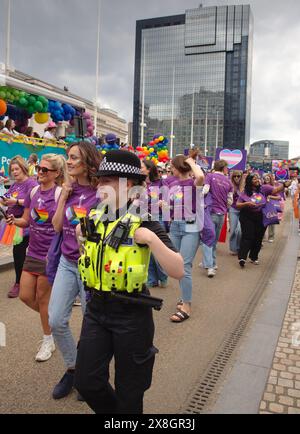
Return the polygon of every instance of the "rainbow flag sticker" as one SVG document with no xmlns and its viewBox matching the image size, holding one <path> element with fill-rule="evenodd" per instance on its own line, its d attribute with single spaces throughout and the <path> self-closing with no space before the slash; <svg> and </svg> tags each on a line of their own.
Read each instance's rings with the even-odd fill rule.
<svg viewBox="0 0 300 434">
<path fill-rule="evenodd" d="M 68 220 L 72 225 L 76 225 L 80 223 L 80 218 L 82 218 L 86 217 L 87 213 L 87 212 L 86 208 L 80 207 L 69 207 L 66 211 L 66 216 Z"/>
</svg>

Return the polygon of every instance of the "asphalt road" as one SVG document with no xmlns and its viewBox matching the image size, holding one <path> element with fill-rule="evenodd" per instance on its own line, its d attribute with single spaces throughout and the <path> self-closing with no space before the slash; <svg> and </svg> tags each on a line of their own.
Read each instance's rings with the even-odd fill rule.
<svg viewBox="0 0 300 434">
<path fill-rule="evenodd" d="M 192 389 L 237 319 L 261 280 L 270 260 L 276 249 L 280 248 L 285 241 L 283 234 L 283 226 L 289 224 L 290 212 L 288 212 L 284 221 L 277 229 L 275 244 L 265 243 L 261 253 L 261 264 L 257 266 L 249 263 L 244 270 L 240 269 L 236 258 L 228 254 L 228 245 L 220 244 L 218 251 L 218 274 L 212 279 L 208 279 L 205 272 L 197 266 L 202 257 L 198 252 L 193 271 L 194 286 L 193 291 L 193 309 L 191 318 L 183 323 L 175 324 L 169 321 L 169 317 L 174 311 L 179 292 L 177 281 L 171 281 L 167 289 L 153 289 L 152 294 L 164 298 L 164 308 L 159 312 L 154 312 L 156 328 L 155 344 L 160 351 L 156 359 L 152 386 L 145 396 L 145 413 L 158 414 L 168 413 L 173 414 L 182 412 Z M 3 270 L 0 274 L 0 320 L 6 327 L 6 347 L 0 347 L 0 413 L 90 413 L 86 404 L 77 402 L 75 392 L 65 399 L 54 401 L 51 397 L 52 388 L 64 373 L 64 365 L 58 349 L 49 361 L 40 364 L 34 361 L 37 347 L 42 334 L 38 315 L 16 299 L 7 299 L 6 294 L 13 280 L 14 272 Z M 82 316 L 80 307 L 74 307 L 71 323 L 75 336 L 79 337 Z"/>
</svg>

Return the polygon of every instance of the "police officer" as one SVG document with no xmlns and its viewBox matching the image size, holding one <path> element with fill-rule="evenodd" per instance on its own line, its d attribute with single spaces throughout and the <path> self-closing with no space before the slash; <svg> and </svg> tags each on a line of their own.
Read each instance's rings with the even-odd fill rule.
<svg viewBox="0 0 300 434">
<path fill-rule="evenodd" d="M 108 414 L 138 414 L 143 412 L 143 394 L 151 385 L 154 360 L 157 349 L 153 346 L 154 329 L 152 307 L 159 309 L 162 300 L 150 296 L 146 285 L 151 251 L 167 274 L 178 280 L 184 276 L 183 261 L 160 224 L 141 217 L 135 202 L 130 198 L 132 189 L 144 183 L 145 176 L 141 174 L 141 164 L 139 158 L 133 153 L 121 150 L 108 151 L 101 163 L 98 174 L 99 180 L 98 191 L 102 201 L 101 208 L 90 213 L 89 218 L 81 221 L 81 233 L 78 240 L 84 241 L 82 255 L 79 261 L 79 268 L 85 287 L 91 291 L 91 300 L 87 303 L 78 350 L 75 377 L 75 387 L 95 413 Z M 109 382 L 109 364 L 113 357 L 115 361 L 115 379 L 113 388 Z"/>
</svg>

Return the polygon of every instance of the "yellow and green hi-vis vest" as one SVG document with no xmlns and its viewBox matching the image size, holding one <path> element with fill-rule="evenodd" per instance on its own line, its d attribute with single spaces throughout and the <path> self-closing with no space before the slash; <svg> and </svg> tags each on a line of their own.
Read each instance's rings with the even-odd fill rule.
<svg viewBox="0 0 300 434">
<path fill-rule="evenodd" d="M 142 247 L 137 245 L 134 240 L 134 233 L 140 226 L 142 222 L 141 218 L 129 212 L 113 222 L 105 223 L 101 219 L 105 211 L 103 210 L 92 210 L 89 216 L 94 222 L 96 230 L 95 233 L 99 235 L 97 242 L 87 239 L 84 244 L 84 252 L 80 257 L 78 263 L 80 276 L 86 288 L 107 292 L 114 291 L 121 291 L 130 293 L 137 292 L 141 292 L 148 278 L 148 270 L 150 258 L 150 250 L 148 246 Z M 119 221 L 126 221 L 130 218 L 130 230 L 128 238 L 119 248 L 117 253 L 113 248 L 108 245 L 103 246 L 103 242 L 116 226 Z"/>
</svg>

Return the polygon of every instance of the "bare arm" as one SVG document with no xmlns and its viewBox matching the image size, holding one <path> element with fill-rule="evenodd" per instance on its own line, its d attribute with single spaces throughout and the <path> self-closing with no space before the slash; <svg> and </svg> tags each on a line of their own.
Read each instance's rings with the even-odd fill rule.
<svg viewBox="0 0 300 434">
<path fill-rule="evenodd" d="M 29 226 L 30 213 L 30 209 L 29 208 L 25 208 L 23 215 L 21 218 L 16 218 L 12 215 L 9 215 L 7 220 L 6 221 L 8 225 L 15 225 L 22 228 L 25 228 Z"/>
<path fill-rule="evenodd" d="M 72 192 L 72 187 L 68 184 L 63 184 L 62 189 L 58 203 L 58 205 L 56 211 L 52 220 L 52 222 L 54 229 L 57 233 L 61 232 L 63 228 L 64 212 L 65 205 L 67 200 L 69 196 Z"/>
<path fill-rule="evenodd" d="M 155 233 L 146 228 L 138 228 L 135 233 L 135 241 L 140 244 L 147 244 L 155 257 L 158 261 L 161 266 L 164 270 L 169 276 L 179 280 L 183 278 L 185 273 L 183 260 L 180 254 L 175 252 L 170 249 L 159 239 Z"/>
<path fill-rule="evenodd" d="M 204 181 L 204 175 L 202 170 L 199 165 L 196 164 L 194 159 L 190 157 L 186 161 L 191 167 L 193 173 L 195 178 L 195 186 L 202 186 Z"/>
</svg>

